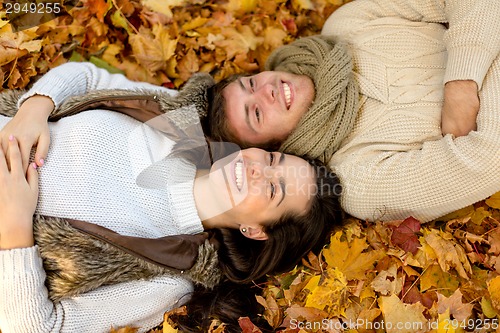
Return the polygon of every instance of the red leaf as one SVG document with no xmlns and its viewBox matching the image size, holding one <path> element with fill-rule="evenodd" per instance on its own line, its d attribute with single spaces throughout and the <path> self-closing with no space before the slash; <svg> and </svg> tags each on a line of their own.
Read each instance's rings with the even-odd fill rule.
<svg viewBox="0 0 500 333">
<path fill-rule="evenodd" d="M 248 317 L 240 317 L 238 321 L 239 323 L 240 328 L 242 329 L 242 333 L 262 333 L 262 332 L 258 327 L 254 325 Z"/>
<path fill-rule="evenodd" d="M 397 227 L 393 229 L 391 240 L 393 244 L 398 246 L 402 249 L 406 251 L 410 252 L 414 254 L 416 253 L 420 244 L 418 237 L 418 235 L 421 226 L 419 221 L 412 217 L 408 217 Z"/>
</svg>

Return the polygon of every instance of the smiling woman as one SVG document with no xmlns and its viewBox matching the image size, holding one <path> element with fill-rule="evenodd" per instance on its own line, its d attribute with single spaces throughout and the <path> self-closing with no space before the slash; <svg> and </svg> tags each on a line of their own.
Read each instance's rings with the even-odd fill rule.
<svg viewBox="0 0 500 333">
<path fill-rule="evenodd" d="M 204 168 L 196 166 L 199 161 L 192 161 L 191 148 L 205 142 L 198 115 L 207 109 L 206 90 L 214 82 L 203 75 L 195 77 L 179 92 L 129 81 L 121 75 L 112 75 L 89 64 L 70 63 L 52 70 L 19 100 L 20 107 L 16 114 L 16 96 L 11 93 L 4 95 L 0 110 L 14 118 L 0 116 L 0 138 L 6 138 L 0 151 L 0 280 L 0 328 L 7 331 L 40 332 L 108 331 L 111 326 L 134 326 L 146 331 L 161 322 L 164 312 L 187 301 L 195 283 L 201 288 L 212 287 L 219 281 L 236 285 L 251 283 L 269 274 L 290 270 L 307 252 L 323 245 L 333 224 L 339 220 L 338 179 L 322 167 L 316 167 L 295 156 L 255 149 L 237 151 Z M 38 142 L 35 160 L 26 179 L 25 174 L 32 142 Z M 226 319 L 236 325 L 240 313 L 231 311 Z M 32 218 L 34 212 L 37 232 L 33 241 Z M 182 240 L 181 245 L 169 243 L 167 251 L 163 245 L 170 240 Z M 183 243 L 193 250 L 187 255 Z M 191 305 L 202 301 L 193 296 Z M 137 244 L 145 244 L 139 254 Z M 48 117 L 59 121 L 46 123 Z M 78 230 L 89 231 L 90 237 Z M 215 314 L 204 313 L 205 319 Z M 152 113 L 144 117 L 144 110 Z"/>
</svg>

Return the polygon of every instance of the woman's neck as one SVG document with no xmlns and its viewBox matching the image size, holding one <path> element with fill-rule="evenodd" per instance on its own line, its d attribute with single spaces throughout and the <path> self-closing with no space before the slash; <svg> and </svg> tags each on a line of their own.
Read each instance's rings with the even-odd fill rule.
<svg viewBox="0 0 500 333">
<path fill-rule="evenodd" d="M 204 229 L 209 229 L 225 227 L 228 228 L 238 228 L 238 224 L 232 222 L 228 217 L 228 210 L 232 207 L 226 207 L 220 202 L 221 200 L 215 194 L 216 191 L 213 191 L 214 184 L 209 181 L 209 170 L 198 170 L 196 173 L 196 177 L 194 181 L 194 188 L 193 190 L 196 208 L 203 225 Z"/>
</svg>

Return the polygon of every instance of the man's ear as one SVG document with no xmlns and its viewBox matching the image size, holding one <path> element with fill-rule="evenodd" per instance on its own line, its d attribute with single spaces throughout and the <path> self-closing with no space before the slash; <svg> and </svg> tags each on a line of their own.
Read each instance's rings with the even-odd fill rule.
<svg viewBox="0 0 500 333">
<path fill-rule="evenodd" d="M 255 240 L 267 240 L 268 238 L 267 234 L 263 231 L 261 226 L 255 227 L 244 226 L 240 226 L 240 232 L 246 237 Z"/>
</svg>

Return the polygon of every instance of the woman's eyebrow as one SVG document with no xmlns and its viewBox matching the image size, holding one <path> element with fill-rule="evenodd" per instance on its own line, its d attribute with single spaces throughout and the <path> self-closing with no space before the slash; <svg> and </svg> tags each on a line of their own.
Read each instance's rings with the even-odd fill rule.
<svg viewBox="0 0 500 333">
<path fill-rule="evenodd" d="M 282 203 L 285 197 L 286 193 L 286 188 L 284 178 L 280 178 L 279 182 L 281 189 L 281 191 L 282 195 L 280 200 L 277 205 L 278 208 L 281 203 Z"/>
</svg>

